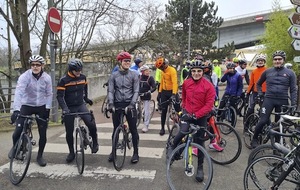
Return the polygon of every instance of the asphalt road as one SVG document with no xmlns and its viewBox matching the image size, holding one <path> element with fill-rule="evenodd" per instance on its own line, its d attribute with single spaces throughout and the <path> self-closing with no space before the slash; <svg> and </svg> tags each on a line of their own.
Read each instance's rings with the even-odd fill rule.
<svg viewBox="0 0 300 190">
<path fill-rule="evenodd" d="M 67 146 L 65 140 L 65 131 L 63 126 L 51 127 L 48 130 L 48 139 L 45 152 L 45 158 L 48 162 L 47 166 L 43 168 L 38 166 L 35 161 L 38 147 L 34 146 L 32 158 L 27 175 L 23 181 L 17 186 L 12 185 L 9 180 L 9 162 L 7 155 L 12 143 L 11 138 L 12 132 L 0 132 L 0 189 L 20 189 L 25 190 L 29 189 L 44 190 L 64 189 L 65 190 L 84 189 L 88 190 L 99 189 L 150 189 L 169 189 L 166 179 L 165 150 L 165 144 L 167 136 L 159 137 L 160 119 L 159 114 L 155 113 L 154 118 L 151 122 L 149 133 L 141 134 L 141 126 L 139 127 L 140 137 L 140 162 L 136 164 L 131 164 L 130 159 L 133 152 L 127 152 L 127 156 L 123 170 L 119 173 L 114 169 L 112 164 L 107 161 L 108 155 L 111 149 L 111 136 L 112 128 L 111 119 L 107 119 L 100 113 L 101 101 L 91 107 L 95 114 L 98 128 L 100 147 L 100 151 L 96 154 L 92 154 L 87 150 L 85 159 L 86 167 L 83 175 L 79 175 L 77 171 L 75 162 L 68 164 L 64 163 L 68 152 Z M 221 166 L 214 163 L 214 174 L 212 183 L 210 189 L 214 190 L 225 189 L 223 190 L 243 189 L 243 174 L 246 167 L 247 160 L 250 150 L 243 146 L 241 155 L 235 162 L 229 165 Z M 242 121 L 238 120 L 236 128 L 242 139 Z M 34 134 L 35 139 L 38 140 L 37 132 L 35 129 Z M 187 184 L 186 189 L 189 189 Z"/>
</svg>

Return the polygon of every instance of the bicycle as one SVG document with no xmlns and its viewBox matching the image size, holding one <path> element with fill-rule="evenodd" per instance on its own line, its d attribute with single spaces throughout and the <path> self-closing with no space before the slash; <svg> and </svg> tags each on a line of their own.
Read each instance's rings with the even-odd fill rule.
<svg viewBox="0 0 300 190">
<path fill-rule="evenodd" d="M 37 115 L 33 116 L 29 115 L 20 115 L 19 113 L 18 117 L 21 118 L 25 118 L 23 128 L 20 136 L 18 140 L 13 148 L 12 153 L 10 157 L 10 180 L 12 184 L 16 185 L 20 183 L 24 178 L 28 170 L 30 163 L 32 152 L 32 146 L 36 146 L 36 142 L 33 138 L 32 129 L 34 119 L 35 121 L 40 120 L 44 122 L 48 122 Z"/>
<path fill-rule="evenodd" d="M 90 112 L 80 112 L 64 114 L 62 116 L 62 122 L 64 119 L 64 117 L 69 116 L 74 116 L 75 139 L 75 158 L 78 171 L 80 175 L 83 173 L 85 164 L 85 154 L 84 152 L 89 146 L 91 150 L 93 146 L 93 144 L 92 138 L 89 134 L 89 130 L 87 126 L 83 124 L 82 119 L 79 117 L 82 115 L 86 115 L 90 114 L 91 116 L 91 120 L 95 120 L 92 109 Z"/>
<path fill-rule="evenodd" d="M 113 136 L 112 149 L 112 155 L 114 168 L 118 171 L 122 170 L 124 163 L 126 155 L 126 147 L 129 149 L 131 149 L 132 145 L 132 136 L 130 132 L 129 128 L 125 123 L 125 122 L 124 118 L 128 111 L 130 111 L 125 108 L 117 108 L 115 111 L 121 110 L 120 123 L 121 124 L 117 127 Z"/>
<path fill-rule="evenodd" d="M 191 124 L 189 130 L 187 133 L 180 131 L 186 135 L 186 137 L 182 139 L 182 143 L 177 146 L 172 152 L 170 156 L 167 161 L 167 180 L 168 184 L 172 190 L 177 189 L 186 189 L 186 185 L 188 184 L 190 189 L 208 189 L 211 183 L 213 175 L 213 167 L 211 159 L 205 148 L 197 144 L 192 142 L 193 137 L 197 132 L 199 130 L 204 130 L 211 135 L 213 135 L 203 127 Z M 205 175 L 203 182 L 199 183 L 195 183 L 193 176 L 194 176 L 195 172 L 195 168 L 197 168 L 198 158 L 192 155 L 192 147 L 196 147 L 198 151 L 203 154 L 203 170 Z M 193 160 L 196 159 L 196 161 Z"/>
<path fill-rule="evenodd" d="M 225 106 L 222 108 L 218 108 L 218 113 L 217 118 L 218 120 L 223 122 L 224 120 L 228 122 L 232 127 L 236 127 L 237 115 L 236 109 L 232 106 L 231 105 L 231 99 L 235 97 L 234 96 L 226 95 L 224 96 Z M 219 112 L 220 111 L 222 112 Z"/>
<path fill-rule="evenodd" d="M 174 103 L 175 104 L 179 104 L 180 102 L 173 101 L 171 98 L 165 101 L 160 103 L 160 105 L 167 104 L 168 104 L 168 108 L 166 116 L 166 123 L 169 134 L 171 132 L 171 128 L 175 123 L 179 123 L 179 119 L 178 112 L 175 111 Z"/>
<path fill-rule="evenodd" d="M 246 91 L 244 91 L 241 96 L 241 97 L 238 101 L 236 105 L 237 108 L 236 111 L 239 116 L 240 117 L 244 117 L 246 114 L 248 107 L 248 101 L 246 99 Z"/>
<path fill-rule="evenodd" d="M 277 122 L 272 124 L 272 125 L 277 126 L 281 133 L 283 130 L 284 129 L 282 124 L 284 123 L 285 119 L 286 116 L 283 116 L 290 112 L 295 108 L 295 106 L 283 105 L 282 108 L 281 112 L 275 112 L 271 114 L 277 116 L 280 116 L 280 118 Z M 256 125 L 251 124 L 251 126 L 249 122 L 248 129 L 246 128 L 243 133 L 245 145 L 247 148 L 251 149 L 251 141 L 252 141 L 255 130 Z M 265 125 L 262 130 L 258 137 L 258 140 L 260 144 L 266 144 L 268 141 L 269 139 L 268 130 L 269 132 L 268 127 L 270 125 Z M 254 113 L 253 117 L 256 119 L 253 118 L 253 122 L 258 122 L 259 116 Z M 281 144 L 283 144 L 283 138 L 281 138 Z M 282 111 L 285 109 L 286 109 L 286 111 Z M 248 116 L 250 117 L 252 114 Z"/>
<path fill-rule="evenodd" d="M 139 101 L 138 99 L 136 108 L 137 112 L 137 127 L 138 127 L 142 120 L 143 122 L 145 118 L 145 110 L 143 101 L 139 98 Z M 155 102 L 152 98 L 150 101 L 149 99 L 149 104 L 150 116 L 150 120 L 152 119 L 155 109 Z M 139 97 L 144 96 L 145 93 L 141 93 L 140 95 L 139 93 Z"/>
<path fill-rule="evenodd" d="M 250 154 L 248 158 L 248 164 L 249 164 L 254 160 L 257 158 L 262 156 L 263 155 L 267 155 L 272 154 L 277 155 L 283 157 L 284 155 L 273 146 L 270 144 L 262 144 L 254 149 Z M 300 121 L 300 117 L 298 117 L 287 115 L 282 115 L 283 121 L 281 122 L 285 124 L 281 125 L 284 127 L 283 132 L 288 132 L 291 128 L 292 127 L 296 128 L 299 126 L 298 122 Z M 273 130 L 278 130 L 278 126 L 274 128 L 274 124 L 272 124 L 268 127 L 271 128 Z M 287 147 L 289 149 L 290 149 L 291 146 L 289 145 L 287 146 L 286 143 L 280 145 Z M 293 139 L 293 142 L 295 141 L 299 141 L 299 139 L 295 138 L 297 139 Z M 291 145 L 296 144 L 296 143 L 291 143 Z M 286 142 L 286 140 L 285 140 L 281 142 Z"/>
<path fill-rule="evenodd" d="M 103 101 L 101 108 L 101 113 L 105 114 L 107 112 L 105 112 L 107 108 L 108 104 L 108 95 L 106 95 Z M 106 84 L 103 84 L 103 88 L 105 88 L 105 86 L 108 86 L 108 83 L 104 83 Z"/>
<path fill-rule="evenodd" d="M 282 157 L 275 155 L 266 155 L 259 157 L 249 164 L 245 170 L 243 184 L 244 182 L 244 189 L 275 189 L 273 190 L 282 189 L 300 189 L 300 180 L 299 182 L 300 174 L 300 167 L 299 169 L 300 161 L 300 144 L 291 150 L 280 144 L 275 142 L 275 135 L 292 138 L 296 137 L 298 140 L 300 136 L 299 130 L 290 130 L 288 134 L 283 133 L 270 129 L 269 132 L 272 146 L 285 155 L 286 156 Z"/>
</svg>

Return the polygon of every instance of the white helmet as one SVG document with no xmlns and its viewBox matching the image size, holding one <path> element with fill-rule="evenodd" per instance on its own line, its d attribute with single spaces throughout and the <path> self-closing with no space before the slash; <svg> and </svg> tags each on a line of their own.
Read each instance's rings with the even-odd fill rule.
<svg viewBox="0 0 300 190">
<path fill-rule="evenodd" d="M 258 55 L 256 58 L 256 66 L 259 67 L 263 67 L 265 65 L 266 61 L 266 56 L 264 55 Z M 261 62 L 262 61 L 258 62 L 258 60 L 264 60 Z"/>
<path fill-rule="evenodd" d="M 29 59 L 29 61 L 28 61 L 30 65 L 32 62 L 40 62 L 41 64 L 45 64 L 45 61 L 43 57 L 39 55 L 32 55 Z"/>
<path fill-rule="evenodd" d="M 292 66 L 294 66 L 290 63 L 285 63 L 284 66 L 285 68 L 292 69 Z"/>
</svg>

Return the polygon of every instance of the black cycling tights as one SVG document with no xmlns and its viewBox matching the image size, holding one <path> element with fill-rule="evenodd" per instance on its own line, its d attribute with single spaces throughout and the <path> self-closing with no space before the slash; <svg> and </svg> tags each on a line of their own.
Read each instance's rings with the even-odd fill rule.
<svg viewBox="0 0 300 190">
<path fill-rule="evenodd" d="M 34 114 L 39 115 L 39 117 L 45 120 L 47 119 L 47 114 L 45 105 L 43 106 L 35 107 L 23 105 L 20 110 L 20 114 L 23 115 L 30 115 Z M 39 141 L 39 146 L 38 155 L 42 155 L 47 141 L 47 137 L 46 135 L 48 124 L 47 122 L 44 122 L 40 120 L 37 121 L 39 136 L 40 136 Z M 23 125 L 25 120 L 25 118 L 18 118 L 16 121 L 16 127 L 14 132 L 12 136 L 13 140 L 13 144 L 15 145 L 19 138 L 21 134 L 23 129 Z"/>
<path fill-rule="evenodd" d="M 138 154 L 138 145 L 139 137 L 136 124 L 137 122 L 137 113 L 135 108 L 133 109 L 127 113 L 126 118 L 127 121 L 129 126 L 129 129 L 132 135 L 132 141 L 134 150 L 134 154 Z M 116 129 L 120 124 L 120 118 L 122 111 L 123 110 L 116 110 L 116 112 L 112 115 L 113 125 L 114 127 L 112 135 L 112 141 Z M 127 106 L 121 106 L 124 108 Z M 116 109 L 118 109 L 117 107 Z"/>
<path fill-rule="evenodd" d="M 169 104 L 168 100 L 171 98 L 172 94 L 172 90 L 163 90 L 161 93 L 160 99 L 161 109 L 162 110 L 161 117 L 161 127 L 163 130 L 165 125 L 166 119 L 166 117 L 168 109 Z M 176 94 L 176 102 L 179 102 L 177 103 L 179 104 L 175 103 L 174 106 L 175 109 L 178 113 L 180 110 L 180 105 L 179 101 L 180 102 L 178 94 Z"/>
<path fill-rule="evenodd" d="M 265 97 L 261 108 L 260 118 L 257 125 L 256 126 L 254 134 L 253 139 L 258 139 L 258 135 L 262 132 L 264 126 L 270 122 L 270 117 L 271 113 L 275 107 L 275 112 L 280 112 L 281 110 L 282 105 L 288 105 L 288 100 L 286 99 L 274 99 L 267 97 Z M 277 122 L 279 120 L 280 116 L 276 116 L 275 118 L 275 122 Z"/>
</svg>

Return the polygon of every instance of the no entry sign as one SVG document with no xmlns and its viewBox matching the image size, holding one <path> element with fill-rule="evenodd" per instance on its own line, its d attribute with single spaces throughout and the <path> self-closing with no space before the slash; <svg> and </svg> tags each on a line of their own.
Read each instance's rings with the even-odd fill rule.
<svg viewBox="0 0 300 190">
<path fill-rule="evenodd" d="M 61 17 L 57 9 L 53 7 L 51 7 L 48 12 L 47 19 L 50 30 L 54 33 L 59 33 L 61 29 L 62 25 L 62 22 Z"/>
</svg>

